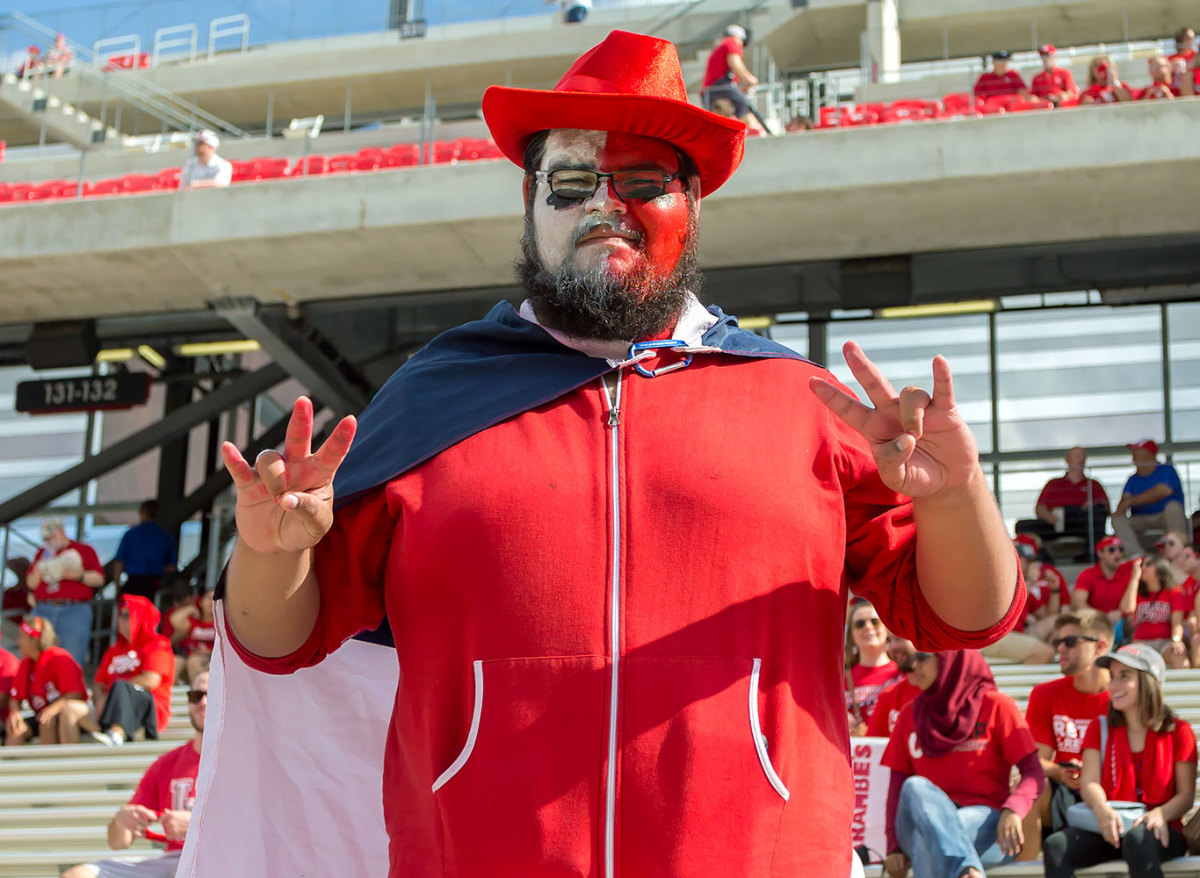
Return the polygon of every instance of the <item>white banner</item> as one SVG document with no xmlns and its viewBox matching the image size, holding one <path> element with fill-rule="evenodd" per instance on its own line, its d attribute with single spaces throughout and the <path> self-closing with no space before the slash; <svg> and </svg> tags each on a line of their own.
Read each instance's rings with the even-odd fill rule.
<svg viewBox="0 0 1200 878">
<path fill-rule="evenodd" d="M 864 844 L 870 849 L 872 862 L 881 862 L 886 855 L 886 807 L 891 770 L 880 763 L 888 742 L 888 738 L 851 738 L 851 765 L 855 798 L 851 828 L 854 848 Z"/>
</svg>

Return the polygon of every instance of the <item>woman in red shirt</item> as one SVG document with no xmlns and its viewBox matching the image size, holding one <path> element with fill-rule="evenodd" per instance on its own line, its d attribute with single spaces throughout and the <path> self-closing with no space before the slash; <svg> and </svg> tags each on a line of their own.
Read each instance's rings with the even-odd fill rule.
<svg viewBox="0 0 1200 878">
<path fill-rule="evenodd" d="M 14 676 L 8 715 L 5 719 L 6 745 L 13 746 L 25 743 L 36 736 L 42 744 L 78 743 L 80 739 L 79 721 L 88 716 L 87 690 L 82 670 L 70 653 L 56 645 L 57 637 L 50 622 L 44 618 L 28 616 L 19 624 L 18 649 L 23 658 Z M 18 708 L 24 700 L 35 711 L 30 717 L 23 717 Z"/>
<path fill-rule="evenodd" d="M 902 676 L 896 663 L 890 659 L 887 653 L 888 632 L 873 605 L 868 602 L 860 601 L 852 605 L 846 631 L 846 696 L 851 735 L 863 735 L 873 714 L 879 694 L 892 682 Z"/>
<path fill-rule="evenodd" d="M 911 861 L 913 878 L 982 878 L 984 867 L 998 865 L 1016 858 L 1025 842 L 1021 823 L 1046 784 L 1031 730 L 1013 700 L 996 689 L 990 669 L 978 651 L 920 653 L 908 679 L 923 691 L 902 709 L 882 760 L 892 771 L 887 804 L 888 875 L 897 878 L 906 874 Z M 1014 765 L 1022 776 L 1016 787 L 1009 787 Z"/>
<path fill-rule="evenodd" d="M 1080 95 L 1080 104 L 1098 104 L 1132 100 L 1133 96 L 1126 84 L 1120 80 L 1114 62 L 1106 54 L 1094 57 L 1089 67 L 1088 86 Z"/>
<path fill-rule="evenodd" d="M 1109 687 L 1110 705 L 1105 724 L 1092 722 L 1083 740 L 1082 797 L 1095 814 L 1100 834 L 1071 826 L 1050 836 L 1043 845 L 1046 878 L 1073 878 L 1076 869 L 1119 858 L 1124 859 L 1133 878 L 1162 878 L 1162 862 L 1185 855 L 1188 847 L 1182 833 L 1181 819 L 1192 806 L 1195 794 L 1197 751 L 1192 726 L 1174 715 L 1163 699 L 1162 686 L 1166 668 L 1161 654 L 1144 644 L 1130 644 L 1111 654 L 1096 658 L 1096 664 L 1111 670 Z M 1148 810 L 1123 834 L 1121 820 L 1109 802 L 1141 802 Z"/>
<path fill-rule="evenodd" d="M 171 639 L 173 645 L 181 649 L 186 658 L 183 669 L 185 682 L 195 679 L 200 673 L 208 670 L 215 638 L 215 622 L 213 614 L 213 592 L 207 590 L 193 602 L 172 611 L 169 620 L 172 628 Z"/>
<path fill-rule="evenodd" d="M 1148 645 L 1162 655 L 1168 667 L 1181 668 L 1189 666 L 1188 651 L 1184 641 L 1184 618 L 1188 610 L 1183 592 L 1175 586 L 1175 575 L 1168 560 L 1160 556 L 1146 559 L 1141 568 L 1140 580 L 1135 592 L 1131 587 L 1122 598 L 1121 610 L 1128 620 L 1125 624 L 1133 631 L 1131 640 Z"/>
</svg>

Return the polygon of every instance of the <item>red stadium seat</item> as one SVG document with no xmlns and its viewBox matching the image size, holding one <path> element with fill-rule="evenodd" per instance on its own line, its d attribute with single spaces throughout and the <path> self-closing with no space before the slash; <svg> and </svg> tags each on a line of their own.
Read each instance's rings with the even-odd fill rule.
<svg viewBox="0 0 1200 878">
<path fill-rule="evenodd" d="M 463 161 L 469 161 L 504 158 L 504 155 L 491 139 L 462 139 L 460 148 L 459 159 Z"/>
<path fill-rule="evenodd" d="M 0 203 L 7 203 L 13 201 L 13 192 L 12 187 L 8 184 L 0 184 Z"/>
<path fill-rule="evenodd" d="M 159 190 L 174 190 L 179 188 L 181 173 L 181 168 L 170 168 L 160 171 L 157 176 L 155 188 Z"/>
<path fill-rule="evenodd" d="M 461 141 L 437 141 L 432 146 L 432 157 L 431 162 L 435 164 L 444 163 L 456 163 L 458 159 L 461 146 Z"/>
<path fill-rule="evenodd" d="M 329 157 L 326 173 L 337 173 L 352 172 L 356 170 L 357 156 L 353 154 L 342 154 Z"/>
<path fill-rule="evenodd" d="M 120 179 L 120 191 L 125 194 L 151 191 L 155 189 L 157 182 L 157 176 L 146 174 L 128 174 Z"/>
<path fill-rule="evenodd" d="M 384 166 L 385 156 L 386 154 L 383 148 L 377 147 L 364 147 L 358 151 L 356 158 L 356 171 L 372 171 Z"/>
<path fill-rule="evenodd" d="M 384 153 L 383 167 L 387 168 L 412 166 L 420 164 L 420 148 L 419 144 L 406 143 L 392 145 Z"/>
<path fill-rule="evenodd" d="M 291 172 L 293 176 L 305 176 L 322 175 L 327 173 L 329 160 L 327 156 L 321 155 L 311 155 L 306 158 L 298 160 L 295 166 Z"/>
<path fill-rule="evenodd" d="M 969 93 L 954 93 L 945 95 L 942 102 L 944 115 L 949 116 L 976 115 L 981 102 Z"/>
<path fill-rule="evenodd" d="M 79 185 L 74 181 L 62 180 L 51 180 L 38 184 L 41 198 L 49 199 L 68 198 L 73 198 L 76 194 Z"/>
<path fill-rule="evenodd" d="M 283 177 L 288 175 L 290 161 L 285 158 L 261 158 L 233 163 L 233 182 L 258 181 Z"/>
<path fill-rule="evenodd" d="M 254 161 L 251 160 L 241 161 L 236 160 L 231 162 L 232 168 L 232 172 L 231 183 L 237 183 L 254 179 Z"/>
<path fill-rule="evenodd" d="M 84 196 L 89 197 L 104 196 L 118 194 L 121 190 L 121 178 L 114 178 L 85 184 Z"/>
</svg>

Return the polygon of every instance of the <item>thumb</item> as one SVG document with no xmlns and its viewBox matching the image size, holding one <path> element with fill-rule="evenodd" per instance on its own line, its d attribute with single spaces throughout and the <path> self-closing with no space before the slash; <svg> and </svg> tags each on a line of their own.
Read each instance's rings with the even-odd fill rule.
<svg viewBox="0 0 1200 878">
<path fill-rule="evenodd" d="M 332 520 L 332 514 L 331 505 L 328 500 L 321 499 L 309 493 L 292 492 L 285 495 L 281 500 L 281 506 L 297 518 L 310 530 L 318 530 L 323 533 L 329 526 Z"/>
</svg>

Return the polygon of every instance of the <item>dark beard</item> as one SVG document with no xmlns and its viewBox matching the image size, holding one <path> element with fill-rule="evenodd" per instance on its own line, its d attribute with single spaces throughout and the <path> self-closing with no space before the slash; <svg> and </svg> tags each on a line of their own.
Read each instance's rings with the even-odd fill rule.
<svg viewBox="0 0 1200 878">
<path fill-rule="evenodd" d="M 653 337 L 673 327 L 685 308 L 689 293 L 698 294 L 702 281 L 696 256 L 698 234 L 694 214 L 689 217 L 685 243 L 675 269 L 665 278 L 657 277 L 647 259 L 643 260 L 634 271 L 622 278 L 612 278 L 601 267 L 585 273 L 578 272 L 570 263 L 570 255 L 557 269 L 546 268 L 538 254 L 531 220 L 527 217 L 521 243 L 521 256 L 515 264 L 518 281 L 525 288 L 538 319 L 550 327 L 577 337 L 601 340 L 637 341 Z"/>
</svg>

